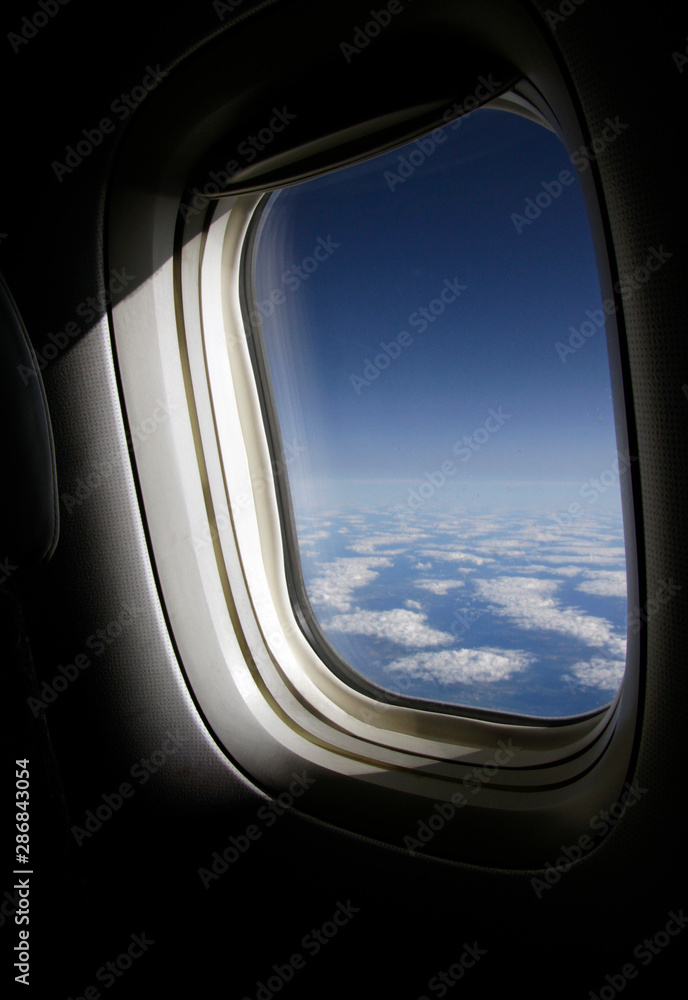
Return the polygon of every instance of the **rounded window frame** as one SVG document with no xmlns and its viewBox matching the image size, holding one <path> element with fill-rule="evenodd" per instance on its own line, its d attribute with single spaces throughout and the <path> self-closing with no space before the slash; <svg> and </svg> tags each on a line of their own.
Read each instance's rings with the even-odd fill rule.
<svg viewBox="0 0 688 1000">
<path fill-rule="evenodd" d="M 348 685 L 318 658 L 299 626 L 286 582 L 280 510 L 273 479 L 265 473 L 273 463 L 250 355 L 241 302 L 245 294 L 241 255 L 263 192 L 227 196 L 184 218 L 180 211 L 185 193 L 142 189 L 125 157 L 118 167 L 109 220 L 110 259 L 139 258 L 150 276 L 112 307 L 111 320 L 125 409 L 131 424 L 146 414 L 164 392 L 170 418 L 156 433 L 156 452 L 134 439 L 136 468 L 162 600 L 185 673 L 203 716 L 232 761 L 266 789 L 281 789 L 304 767 L 314 782 L 300 806 L 305 813 L 400 847 L 438 803 L 457 806 L 457 794 L 464 797 L 460 837 L 447 822 L 427 847 L 428 852 L 447 859 L 507 867 L 535 867 L 568 836 L 573 842 L 596 810 L 614 801 L 628 772 L 634 742 L 641 671 L 639 638 L 629 635 L 626 674 L 612 705 L 583 717 L 543 721 L 383 702 Z M 593 170 L 581 178 L 596 246 L 603 297 L 611 296 L 614 274 Z M 522 109 L 555 128 L 571 150 L 583 142 L 571 104 L 565 129 L 534 84 L 525 79 L 517 88 Z M 634 536 L 638 522 L 629 488 L 625 500 L 629 605 L 639 601 Z M 616 413 L 624 395 L 616 316 L 607 326 Z M 198 153 L 189 135 L 178 142 L 177 178 L 191 176 Z M 480 795 L 466 795 L 471 779 L 479 782 Z M 188 474 L 192 462 L 199 479 Z"/>
</svg>

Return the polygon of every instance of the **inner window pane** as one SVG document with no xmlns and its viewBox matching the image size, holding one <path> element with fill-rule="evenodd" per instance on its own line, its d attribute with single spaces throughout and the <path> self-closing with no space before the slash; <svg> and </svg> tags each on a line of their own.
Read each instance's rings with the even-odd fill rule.
<svg viewBox="0 0 688 1000">
<path fill-rule="evenodd" d="M 481 109 L 404 148 L 275 193 L 261 216 L 253 253 L 254 319 L 259 321 L 284 448 L 304 584 L 321 630 L 345 662 L 375 684 L 410 697 L 542 717 L 570 717 L 611 701 L 624 674 L 627 622 L 625 558 L 620 487 L 633 459 L 617 452 L 602 302 L 592 241 L 577 171 L 556 135 L 536 123 L 501 110 Z"/>
</svg>

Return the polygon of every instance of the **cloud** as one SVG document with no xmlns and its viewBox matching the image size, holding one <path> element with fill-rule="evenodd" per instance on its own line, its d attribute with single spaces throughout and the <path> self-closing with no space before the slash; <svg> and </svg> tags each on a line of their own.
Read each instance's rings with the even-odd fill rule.
<svg viewBox="0 0 688 1000">
<path fill-rule="evenodd" d="M 599 596 L 613 596 L 627 598 L 627 580 L 625 571 L 589 571 L 584 572 L 586 579 L 575 588 L 579 591 Z"/>
<path fill-rule="evenodd" d="M 349 550 L 354 551 L 363 555 L 372 555 L 377 554 L 377 549 L 381 546 L 397 546 L 401 543 L 405 544 L 417 541 L 428 536 L 424 534 L 414 534 L 404 535 L 401 533 L 388 533 L 367 537 L 348 546 Z M 397 549 L 394 554 L 404 550 Z"/>
<path fill-rule="evenodd" d="M 569 673 L 562 675 L 565 681 L 574 682 L 583 687 L 595 687 L 616 692 L 624 675 L 625 667 L 625 660 L 609 660 L 594 656 L 590 661 L 580 661 L 574 665 Z"/>
<path fill-rule="evenodd" d="M 591 547 L 589 551 L 582 547 L 574 548 L 567 547 L 557 555 L 550 556 L 538 553 L 538 558 L 543 562 L 556 564 L 561 562 L 589 564 L 616 565 L 625 563 L 625 549 L 620 547 Z"/>
<path fill-rule="evenodd" d="M 459 550 L 441 549 L 424 549 L 417 552 L 418 556 L 431 559 L 449 562 L 466 562 L 481 566 L 486 563 L 495 562 L 491 559 L 477 556 Z"/>
<path fill-rule="evenodd" d="M 519 572 L 524 573 L 543 573 L 554 574 L 558 576 L 572 576 L 581 574 L 583 571 L 581 567 L 577 566 L 547 566 L 540 564 L 529 564 L 519 567 Z"/>
<path fill-rule="evenodd" d="M 402 673 L 413 678 L 425 681 L 435 681 L 445 685 L 453 683 L 464 683 L 493 682 L 506 679 L 527 669 L 535 659 L 521 650 L 498 649 L 486 647 L 477 649 L 448 650 L 433 652 L 421 652 L 410 656 L 399 658 L 384 669 L 392 673 Z"/>
<path fill-rule="evenodd" d="M 491 602 L 493 612 L 510 619 L 521 629 L 550 630 L 570 635 L 592 647 L 605 647 L 613 656 L 625 655 L 625 640 L 614 633 L 614 628 L 608 620 L 587 614 L 576 608 L 562 606 L 554 596 L 559 586 L 558 581 L 524 577 L 502 577 L 492 580 L 476 580 L 476 587 L 483 598 Z"/>
<path fill-rule="evenodd" d="M 302 531 L 298 535 L 298 539 L 299 545 L 304 546 L 304 545 L 309 546 L 315 545 L 316 541 L 329 537 L 330 537 L 330 532 L 320 530 L 322 531 L 318 531 L 307 533 Z"/>
<path fill-rule="evenodd" d="M 450 634 L 431 628 L 427 624 L 427 615 L 406 609 L 397 608 L 387 611 L 366 611 L 358 609 L 352 613 L 340 615 L 321 625 L 327 635 L 330 631 L 360 634 L 390 640 L 400 645 L 415 648 L 448 644 L 454 642 L 454 637 Z"/>
<path fill-rule="evenodd" d="M 416 610 L 422 610 L 422 605 L 417 601 L 409 599 L 405 601 L 405 607 L 409 609 Z"/>
<path fill-rule="evenodd" d="M 507 538 L 492 538 L 473 546 L 479 551 L 483 551 L 489 549 L 497 549 L 501 551 L 509 549 L 520 549 L 523 545 L 523 541 L 513 537 Z"/>
<path fill-rule="evenodd" d="M 465 581 L 461 580 L 442 580 L 426 579 L 415 581 L 414 586 L 421 589 L 427 590 L 437 595 L 446 595 L 450 589 L 465 586 Z"/>
<path fill-rule="evenodd" d="M 491 538 L 473 546 L 474 550 L 485 555 L 501 557 L 506 556 L 513 556 L 524 557 L 533 550 L 524 548 L 525 539 L 509 538 Z"/>
<path fill-rule="evenodd" d="M 379 576 L 377 569 L 393 566 L 392 560 L 382 557 L 359 558 L 352 557 L 350 558 L 340 558 L 331 563 L 318 565 L 322 571 L 321 575 L 311 580 L 307 588 L 310 601 L 314 606 L 326 605 L 337 610 L 346 611 L 350 609 L 353 598 L 353 590 L 367 585 Z"/>
</svg>

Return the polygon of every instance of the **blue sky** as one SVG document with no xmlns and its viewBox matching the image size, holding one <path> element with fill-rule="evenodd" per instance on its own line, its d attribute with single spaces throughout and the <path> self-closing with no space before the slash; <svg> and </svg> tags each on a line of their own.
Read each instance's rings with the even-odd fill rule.
<svg viewBox="0 0 688 1000">
<path fill-rule="evenodd" d="M 258 302 L 279 288 L 286 299 L 262 322 L 285 432 L 308 435 L 308 458 L 298 469 L 310 479 L 339 481 L 339 496 L 347 480 L 416 480 L 457 456 L 455 445 L 484 425 L 492 410 L 508 415 L 498 433 L 457 467 L 470 480 L 514 483 L 581 482 L 604 470 L 614 458 L 616 448 L 604 329 L 600 328 L 564 361 L 555 347 L 600 309 L 600 293 L 585 209 L 577 178 L 520 233 L 512 218 L 565 170 L 576 176 L 560 139 L 537 124 L 510 114 L 486 110 L 469 115 L 457 129 L 444 128 L 445 138 L 403 182 L 388 183 L 405 151 L 392 152 L 361 165 L 282 191 L 273 201 L 261 236 L 256 277 Z M 293 275 L 319 244 L 332 248 L 311 274 Z M 460 285 L 462 292 L 427 323 L 419 313 L 444 293 L 447 300 Z M 408 334 L 389 362 L 381 345 L 395 342 L 404 330 Z M 542 492 L 534 484 L 529 497 L 538 500 Z"/>
<path fill-rule="evenodd" d="M 576 173 L 558 137 L 535 123 L 505 112 L 477 111 L 435 138 L 274 194 L 261 222 L 254 264 L 257 304 L 286 454 L 306 589 L 323 631 L 347 662 L 377 683 L 412 696 L 537 715 L 564 716 L 587 711 L 610 701 L 623 675 L 627 608 L 620 487 L 629 465 L 617 456 L 606 342 L 592 241 Z M 588 332 L 571 352 L 560 349 L 583 323 Z M 524 223 L 526 204 L 534 218 Z"/>
</svg>

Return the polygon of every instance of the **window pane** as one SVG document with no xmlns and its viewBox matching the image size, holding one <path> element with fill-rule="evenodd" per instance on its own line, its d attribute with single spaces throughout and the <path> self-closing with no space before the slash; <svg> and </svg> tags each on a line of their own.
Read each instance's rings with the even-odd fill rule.
<svg viewBox="0 0 688 1000">
<path fill-rule="evenodd" d="M 259 320 L 284 448 L 305 588 L 322 631 L 347 664 L 382 687 L 416 698 L 545 717 L 569 716 L 602 706 L 612 699 L 623 675 L 626 640 L 626 585 L 620 485 L 632 458 L 617 453 L 602 303 L 590 232 L 576 169 L 555 133 L 504 110 L 482 109 L 407 147 L 273 194 L 260 220 L 253 254 L 254 318 Z"/>
</svg>

